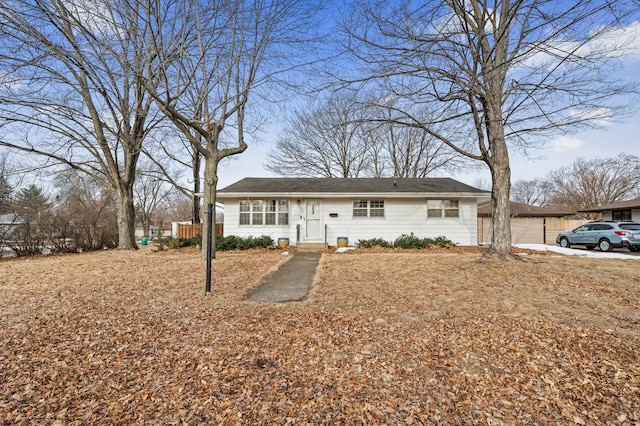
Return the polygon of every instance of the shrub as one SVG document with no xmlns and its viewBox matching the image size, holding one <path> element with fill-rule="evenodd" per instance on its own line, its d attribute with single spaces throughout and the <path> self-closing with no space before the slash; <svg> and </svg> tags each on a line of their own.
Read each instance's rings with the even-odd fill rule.
<svg viewBox="0 0 640 426">
<path fill-rule="evenodd" d="M 254 237 L 250 236 L 245 238 L 233 235 L 226 236 L 216 235 L 216 250 L 224 251 L 231 250 L 245 250 L 253 248 L 266 248 L 273 245 L 273 239 L 269 236 L 265 235 L 258 237 Z"/>
<path fill-rule="evenodd" d="M 422 249 L 427 247 L 425 240 L 417 237 L 412 233 L 410 235 L 404 234 L 401 235 L 394 241 L 393 246 L 398 248 L 409 249 Z"/>
<path fill-rule="evenodd" d="M 451 247 L 455 245 L 452 241 L 442 236 L 434 238 L 419 238 L 412 233 L 410 234 L 401 234 L 392 244 L 381 238 L 374 238 L 357 241 L 357 246 L 361 248 L 369 248 L 377 246 L 382 247 L 390 247 L 408 249 L 423 249 L 435 246 L 446 248 Z"/>
<path fill-rule="evenodd" d="M 452 241 L 448 239 L 443 236 L 439 236 L 434 239 L 429 239 L 432 245 L 438 246 L 443 248 L 447 248 L 455 246 L 455 245 Z"/>
<path fill-rule="evenodd" d="M 201 235 L 197 235 L 190 238 L 170 238 L 166 240 L 166 245 L 171 249 L 176 249 L 182 247 L 197 246 L 201 247 L 202 239 Z"/>
<path fill-rule="evenodd" d="M 410 235 L 404 234 L 397 238 L 394 242 L 394 247 L 412 249 L 421 249 L 428 248 L 432 246 L 436 246 L 444 248 L 455 246 L 455 244 L 450 240 L 443 236 L 441 236 L 434 238 L 423 238 L 421 239 L 417 237 L 412 233 Z"/>
<path fill-rule="evenodd" d="M 370 238 L 372 239 L 359 240 L 357 241 L 356 246 L 362 248 L 369 248 L 377 246 L 380 247 L 386 248 L 391 247 L 391 243 L 381 238 Z"/>
<path fill-rule="evenodd" d="M 252 243 L 253 247 L 256 248 L 267 248 L 273 245 L 274 243 L 273 239 L 269 236 L 265 235 L 261 235 L 263 236 L 253 238 Z"/>
</svg>

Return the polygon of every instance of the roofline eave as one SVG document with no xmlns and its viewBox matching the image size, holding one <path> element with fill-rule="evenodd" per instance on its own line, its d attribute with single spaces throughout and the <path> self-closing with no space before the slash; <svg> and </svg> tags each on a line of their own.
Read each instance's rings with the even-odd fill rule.
<svg viewBox="0 0 640 426">
<path fill-rule="evenodd" d="M 248 198 L 265 197 L 282 198 L 351 198 L 358 197 L 395 199 L 412 198 L 470 198 L 479 199 L 490 198 L 491 192 L 436 192 L 432 193 L 418 192 L 388 193 L 323 193 L 279 192 L 230 192 L 220 193 L 217 194 L 217 199 Z"/>
</svg>

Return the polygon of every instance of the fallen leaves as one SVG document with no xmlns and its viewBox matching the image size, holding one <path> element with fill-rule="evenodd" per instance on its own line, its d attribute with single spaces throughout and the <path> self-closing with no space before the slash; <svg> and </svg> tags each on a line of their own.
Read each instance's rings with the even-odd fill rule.
<svg viewBox="0 0 640 426">
<path fill-rule="evenodd" d="M 637 424 L 640 420 L 640 341 L 637 323 L 640 299 L 637 286 L 640 273 L 624 269 L 625 282 L 587 273 L 583 267 L 594 259 L 569 260 L 547 256 L 532 261 L 479 264 L 477 253 L 372 253 L 323 256 L 313 292 L 305 303 L 263 304 L 245 301 L 246 294 L 285 259 L 276 252 L 260 251 L 222 254 L 214 262 L 213 294 L 204 297 L 204 267 L 195 251 L 102 253 L 0 262 L 6 284 L 0 293 L 0 424 L 462 424 Z M 596 264 L 601 272 L 624 267 L 623 260 L 604 265 Z"/>
</svg>

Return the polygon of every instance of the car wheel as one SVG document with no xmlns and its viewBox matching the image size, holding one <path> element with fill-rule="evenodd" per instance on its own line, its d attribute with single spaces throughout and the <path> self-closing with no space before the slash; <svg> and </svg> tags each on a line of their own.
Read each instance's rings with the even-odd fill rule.
<svg viewBox="0 0 640 426">
<path fill-rule="evenodd" d="M 586 248 L 588 250 L 592 250 L 596 247 L 593 245 L 587 245 Z"/>
<path fill-rule="evenodd" d="M 598 246 L 601 252 L 606 252 L 614 250 L 609 240 L 603 238 L 599 241 Z"/>
<path fill-rule="evenodd" d="M 630 246 L 628 247 L 629 251 L 633 252 L 637 252 L 640 251 L 640 247 L 638 246 Z"/>
<path fill-rule="evenodd" d="M 571 245 L 570 244 L 568 238 L 564 237 L 562 237 L 559 242 L 561 247 L 566 248 L 570 248 Z"/>
</svg>

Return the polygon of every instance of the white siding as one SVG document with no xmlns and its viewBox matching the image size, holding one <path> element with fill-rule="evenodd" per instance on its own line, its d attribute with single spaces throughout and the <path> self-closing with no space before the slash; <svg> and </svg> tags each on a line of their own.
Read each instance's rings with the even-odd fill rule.
<svg viewBox="0 0 640 426">
<path fill-rule="evenodd" d="M 631 209 L 631 220 L 635 222 L 640 222 L 640 209 L 634 208 L 636 209 Z M 608 211 L 603 211 L 602 214 L 602 220 L 612 220 L 612 211 L 610 210 Z M 628 209 L 623 209 L 626 210 Z"/>
<path fill-rule="evenodd" d="M 477 199 L 459 199 L 459 218 L 427 218 L 427 200 L 423 198 L 419 199 L 384 199 L 384 217 L 353 217 L 353 201 L 357 196 L 352 199 L 323 199 L 321 225 L 326 232 L 325 239 L 329 245 L 335 246 L 338 237 L 347 237 L 350 245 L 355 245 L 360 239 L 382 238 L 391 242 L 401 235 L 413 233 L 419 238 L 444 236 L 458 245 L 477 245 Z M 224 235 L 250 236 L 269 235 L 276 241 L 280 238 L 289 238 L 292 245 L 297 243 L 296 226 L 300 224 L 301 230 L 300 234 L 304 236 L 304 199 L 299 206 L 296 199 L 289 199 L 289 226 L 239 226 L 239 199 L 225 199 Z M 362 200 L 369 198 L 363 195 Z"/>
<path fill-rule="evenodd" d="M 250 236 L 257 237 L 264 235 L 268 235 L 277 243 L 277 238 L 289 238 L 291 244 L 294 244 L 296 236 L 296 229 L 295 224 L 292 224 L 295 216 L 292 212 L 297 211 L 298 207 L 295 203 L 295 200 L 289 200 L 289 225 L 239 225 L 240 218 L 239 211 L 239 199 L 225 199 L 224 218 L 224 236 L 234 235 L 245 238 Z"/>
</svg>

